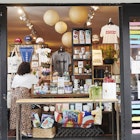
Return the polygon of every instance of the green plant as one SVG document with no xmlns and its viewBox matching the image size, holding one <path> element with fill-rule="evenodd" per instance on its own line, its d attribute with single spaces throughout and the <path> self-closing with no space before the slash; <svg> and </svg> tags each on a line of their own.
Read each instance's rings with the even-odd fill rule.
<svg viewBox="0 0 140 140">
<path fill-rule="evenodd" d="M 104 48 L 106 49 L 102 48 L 103 58 L 104 59 L 115 59 L 115 56 L 116 52 L 112 46 L 107 46 L 109 47 Z"/>
<path fill-rule="evenodd" d="M 85 67 L 85 69 L 89 70 L 91 67 L 89 64 L 86 64 Z"/>
</svg>

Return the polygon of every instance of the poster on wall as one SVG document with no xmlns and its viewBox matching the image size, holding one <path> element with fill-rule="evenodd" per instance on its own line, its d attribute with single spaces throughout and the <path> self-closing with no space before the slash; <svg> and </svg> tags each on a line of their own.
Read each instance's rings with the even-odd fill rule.
<svg viewBox="0 0 140 140">
<path fill-rule="evenodd" d="M 103 50 L 92 50 L 92 64 L 95 65 L 103 65 L 102 51 Z"/>
</svg>

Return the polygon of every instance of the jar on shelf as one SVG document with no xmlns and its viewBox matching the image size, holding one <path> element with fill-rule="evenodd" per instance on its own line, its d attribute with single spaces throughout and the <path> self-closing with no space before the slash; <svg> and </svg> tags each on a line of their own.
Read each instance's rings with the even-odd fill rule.
<svg viewBox="0 0 140 140">
<path fill-rule="evenodd" d="M 63 75 L 64 79 L 64 82 L 70 82 L 70 77 L 69 72 L 65 71 Z"/>
<path fill-rule="evenodd" d="M 81 74 L 83 73 L 83 68 L 79 67 L 78 69 L 78 73 Z"/>
<path fill-rule="evenodd" d="M 49 90 L 48 83 L 44 82 L 46 83 L 43 84 L 42 91 L 44 91 L 45 94 L 47 94 Z"/>
<path fill-rule="evenodd" d="M 74 73 L 77 74 L 79 73 L 78 66 L 79 65 L 75 65 L 74 69 Z"/>
<path fill-rule="evenodd" d="M 73 88 L 72 84 L 67 84 L 69 85 L 65 85 L 65 93 L 68 94 L 73 92 Z"/>
<path fill-rule="evenodd" d="M 50 93 L 53 94 L 57 94 L 58 90 L 57 85 L 57 83 L 50 83 Z"/>
<path fill-rule="evenodd" d="M 84 93 L 84 87 L 82 86 L 80 86 L 80 93 Z"/>
</svg>

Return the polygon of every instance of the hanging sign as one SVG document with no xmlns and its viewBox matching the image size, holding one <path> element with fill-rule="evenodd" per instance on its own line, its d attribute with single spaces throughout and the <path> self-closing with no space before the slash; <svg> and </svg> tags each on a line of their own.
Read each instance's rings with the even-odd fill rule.
<svg viewBox="0 0 140 140">
<path fill-rule="evenodd" d="M 30 62 L 31 60 L 34 48 L 32 47 L 20 47 L 20 52 L 22 59 L 22 61 L 26 62 Z"/>
</svg>

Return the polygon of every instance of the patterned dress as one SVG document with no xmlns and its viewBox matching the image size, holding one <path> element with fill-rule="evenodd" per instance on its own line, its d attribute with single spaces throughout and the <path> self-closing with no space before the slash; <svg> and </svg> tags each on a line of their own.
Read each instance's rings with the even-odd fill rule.
<svg viewBox="0 0 140 140">
<path fill-rule="evenodd" d="M 30 97 L 30 90 L 27 88 L 22 87 L 18 87 L 12 90 L 11 104 L 10 113 L 10 129 L 16 129 L 16 121 L 17 117 L 18 117 L 20 116 L 16 116 L 16 100 L 21 99 L 27 99 L 25 98 L 29 99 Z M 27 133 L 31 133 L 31 127 L 32 129 L 31 120 L 31 105 L 25 104 L 23 104 L 21 108 L 21 131 L 23 131 Z"/>
</svg>

